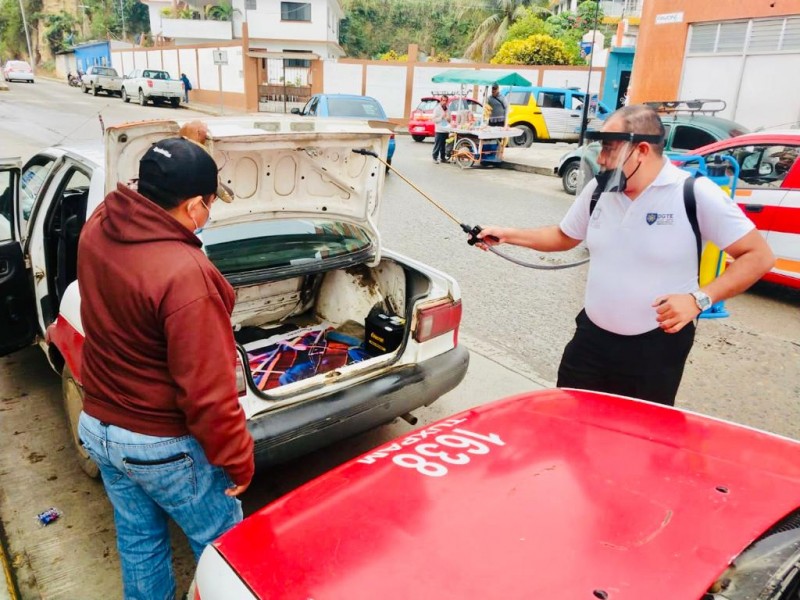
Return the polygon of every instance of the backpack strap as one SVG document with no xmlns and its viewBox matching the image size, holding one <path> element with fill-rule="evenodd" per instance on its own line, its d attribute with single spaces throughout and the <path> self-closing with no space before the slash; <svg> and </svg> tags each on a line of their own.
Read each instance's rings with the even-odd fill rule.
<svg viewBox="0 0 800 600">
<path fill-rule="evenodd" d="M 589 209 L 589 216 L 590 218 L 603 191 L 598 184 L 593 192 L 590 202 Z"/>
<path fill-rule="evenodd" d="M 687 216 L 693 232 L 695 236 L 696 244 L 698 272 L 699 272 L 702 253 L 702 240 L 699 225 L 697 218 L 696 201 L 694 187 L 695 177 L 689 177 L 684 181 L 683 192 L 684 203 Z M 603 191 L 597 186 L 594 191 L 591 198 L 589 208 L 589 216 L 591 216 Z"/>
<path fill-rule="evenodd" d="M 695 177 L 690 176 L 684 182 L 683 191 L 684 203 L 687 216 L 693 232 L 695 236 L 697 256 L 698 271 L 699 273 L 702 253 L 702 242 L 699 224 L 697 218 L 697 213 L 696 200 L 694 188 Z"/>
</svg>

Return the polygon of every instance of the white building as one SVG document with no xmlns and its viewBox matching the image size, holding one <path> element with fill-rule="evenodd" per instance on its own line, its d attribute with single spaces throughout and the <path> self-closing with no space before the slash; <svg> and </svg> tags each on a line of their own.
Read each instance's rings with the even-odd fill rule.
<svg viewBox="0 0 800 600">
<path fill-rule="evenodd" d="M 643 0 L 600 0 L 600 8 L 606 17 L 625 18 L 629 18 L 633 17 L 637 18 L 641 16 Z M 577 12 L 578 5 L 582 0 L 554 0 L 551 4 L 551 10 L 556 14 L 566 11 Z"/>
<path fill-rule="evenodd" d="M 303 53 L 306 57 L 297 59 L 298 63 L 311 55 L 322 60 L 339 58 L 345 55 L 338 42 L 339 25 L 344 13 L 339 0 L 312 0 L 304 2 L 289 2 L 277 0 L 232 0 L 232 11 L 222 9 L 224 20 L 216 20 L 211 17 L 215 11 L 212 7 L 222 7 L 228 3 L 223 0 L 181 0 L 177 2 L 178 14 L 174 14 L 173 0 L 142 0 L 149 8 L 151 32 L 155 40 L 182 45 L 193 45 L 242 39 L 242 23 L 247 23 L 250 50 L 268 53 Z"/>
</svg>

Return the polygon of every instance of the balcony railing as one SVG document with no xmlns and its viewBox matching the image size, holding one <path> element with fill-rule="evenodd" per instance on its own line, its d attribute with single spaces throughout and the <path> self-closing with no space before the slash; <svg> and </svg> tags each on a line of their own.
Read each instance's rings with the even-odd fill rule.
<svg viewBox="0 0 800 600">
<path fill-rule="evenodd" d="M 176 19 L 172 18 L 162 17 L 161 22 L 163 36 L 169 38 L 182 38 L 216 40 L 233 40 L 233 30 L 231 21 Z"/>
<path fill-rule="evenodd" d="M 640 17 L 642 9 L 642 0 L 602 0 L 601 7 L 604 15 L 608 17 Z"/>
</svg>

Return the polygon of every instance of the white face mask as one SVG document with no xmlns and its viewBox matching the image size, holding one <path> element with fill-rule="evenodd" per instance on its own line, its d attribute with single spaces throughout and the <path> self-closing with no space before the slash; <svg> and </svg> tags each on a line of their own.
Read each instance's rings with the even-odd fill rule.
<svg viewBox="0 0 800 600">
<path fill-rule="evenodd" d="M 188 210 L 187 206 L 187 213 L 190 218 L 195 226 L 194 233 L 195 235 L 199 235 L 203 231 L 205 223 L 203 226 L 198 226 L 198 224 L 194 218 Z M 201 199 L 201 203 L 205 208 L 210 219 L 210 207 Z M 207 224 L 208 217 L 206 222 Z"/>
</svg>

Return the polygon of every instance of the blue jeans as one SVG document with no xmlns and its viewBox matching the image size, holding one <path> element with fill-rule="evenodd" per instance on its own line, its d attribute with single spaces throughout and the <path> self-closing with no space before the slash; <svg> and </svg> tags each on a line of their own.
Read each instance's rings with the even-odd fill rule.
<svg viewBox="0 0 800 600">
<path fill-rule="evenodd" d="M 241 502 L 225 495 L 225 489 L 234 485 L 223 469 L 210 464 L 197 440 L 189 435 L 175 438 L 149 436 L 104 423 L 82 412 L 79 421 L 79 435 L 83 445 L 99 467 L 106 490 L 114 509 L 118 551 L 120 556 L 125 600 L 174 600 L 176 592 L 167 522 L 170 516 L 188 536 L 196 561 L 206 546 L 242 519 Z"/>
</svg>

